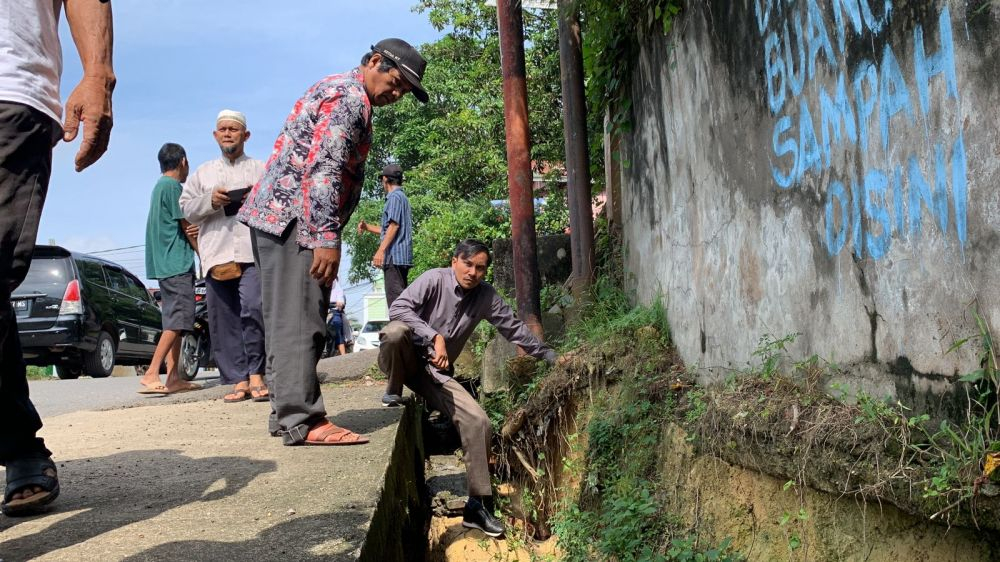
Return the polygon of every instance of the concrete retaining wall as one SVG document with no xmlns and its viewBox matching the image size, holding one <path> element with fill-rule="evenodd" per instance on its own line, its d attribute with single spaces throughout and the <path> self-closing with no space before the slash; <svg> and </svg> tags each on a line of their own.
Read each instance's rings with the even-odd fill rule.
<svg viewBox="0 0 1000 562">
<path fill-rule="evenodd" d="M 746 365 L 761 336 L 800 333 L 792 354 L 817 354 L 851 370 L 855 381 L 878 396 L 897 395 L 911 401 L 948 391 L 955 376 L 979 367 L 974 344 L 946 354 L 954 340 L 978 334 L 972 312 L 976 307 L 987 320 L 1000 320 L 1000 291 L 994 277 L 1000 269 L 998 142 L 1000 14 L 989 2 L 845 0 L 709 0 L 687 4 L 670 37 L 645 37 L 633 84 L 633 131 L 623 139 L 623 220 L 627 262 L 642 302 L 665 296 L 676 342 L 686 363 L 699 365 L 709 379 Z"/>
<path fill-rule="evenodd" d="M 430 507 L 425 485 L 424 472 L 425 451 L 421 424 L 423 407 L 411 401 L 406 407 L 400 420 L 390 462 L 387 468 L 379 501 L 369 526 L 359 558 L 359 562 L 419 562 L 425 559 L 427 544 L 427 529 L 430 519 Z"/>
</svg>

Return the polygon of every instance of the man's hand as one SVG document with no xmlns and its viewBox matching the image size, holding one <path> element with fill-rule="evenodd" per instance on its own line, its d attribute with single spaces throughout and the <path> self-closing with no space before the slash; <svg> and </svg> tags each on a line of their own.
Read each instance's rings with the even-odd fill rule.
<svg viewBox="0 0 1000 562">
<path fill-rule="evenodd" d="M 367 228 L 367 224 L 364 220 L 360 220 L 357 227 L 357 234 L 361 235 L 362 234 L 368 230 Z"/>
<path fill-rule="evenodd" d="M 212 209 L 218 209 L 231 202 L 231 200 L 228 195 L 228 190 L 224 187 L 216 187 L 212 194 Z"/>
<path fill-rule="evenodd" d="M 78 173 L 95 162 L 107 151 L 113 124 L 111 98 L 116 79 L 87 76 L 86 74 L 70 95 L 65 105 L 64 142 L 71 142 L 76 138 L 82 121 L 84 130 L 81 144 L 75 159 L 75 168 Z"/>
<path fill-rule="evenodd" d="M 331 286 L 333 281 L 337 278 L 341 254 L 339 248 L 317 248 L 313 250 L 313 261 L 310 270 L 310 275 L 314 278 L 321 281 L 324 286 Z"/>
<path fill-rule="evenodd" d="M 430 359 L 430 363 L 436 367 L 443 370 L 447 369 L 449 366 L 449 358 L 448 356 L 444 337 L 439 334 L 434 337 L 434 356 Z"/>
<path fill-rule="evenodd" d="M 198 226 L 190 223 L 186 219 L 182 219 L 180 222 L 187 240 L 194 251 L 197 255 L 199 253 L 198 244 L 198 235 L 200 230 Z"/>
<path fill-rule="evenodd" d="M 376 268 L 382 268 L 384 263 L 384 257 L 385 251 L 381 248 L 379 248 L 374 255 L 372 261 L 372 265 Z"/>
</svg>

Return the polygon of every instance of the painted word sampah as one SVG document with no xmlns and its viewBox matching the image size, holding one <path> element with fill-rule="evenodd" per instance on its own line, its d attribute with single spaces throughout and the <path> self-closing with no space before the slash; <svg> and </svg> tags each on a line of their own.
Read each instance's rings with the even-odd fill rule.
<svg viewBox="0 0 1000 562">
<path fill-rule="evenodd" d="M 879 17 L 866 0 L 831 0 L 833 35 L 815 0 L 755 0 L 756 22 L 763 40 L 767 103 L 772 114 L 777 116 L 772 135 L 772 177 L 782 190 L 798 186 L 804 178 L 830 170 L 825 196 L 825 246 L 832 257 L 847 247 L 856 255 L 879 259 L 888 253 L 894 238 L 918 236 L 928 218 L 946 237 L 954 235 L 962 248 L 966 245 L 968 196 L 965 145 L 961 126 L 953 127 L 954 131 L 930 130 L 928 115 L 933 111 L 959 115 L 959 95 L 949 8 L 945 6 L 939 15 L 936 28 L 937 46 L 933 52 L 926 42 L 923 27 L 917 24 L 912 34 L 913 62 L 904 69 L 889 41 L 870 59 L 863 59 L 847 67 L 848 36 L 883 35 L 892 15 L 891 1 L 885 0 Z M 910 141 L 893 142 L 905 131 L 918 130 L 926 140 L 922 151 Z M 837 154 L 855 153 L 856 163 L 837 166 Z M 823 82 L 816 78 L 821 75 L 832 78 Z"/>
</svg>

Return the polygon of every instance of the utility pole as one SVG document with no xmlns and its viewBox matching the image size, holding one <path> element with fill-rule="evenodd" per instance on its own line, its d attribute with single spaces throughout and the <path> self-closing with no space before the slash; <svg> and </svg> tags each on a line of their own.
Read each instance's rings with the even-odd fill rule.
<svg viewBox="0 0 1000 562">
<path fill-rule="evenodd" d="M 538 266 L 530 149 L 524 44 L 523 18 L 520 0 L 497 0 L 498 25 L 500 38 L 507 159 L 508 163 L 508 179 L 511 219 L 516 304 L 519 316 L 537 336 L 543 336 L 540 311 L 540 276 Z"/>
<path fill-rule="evenodd" d="M 558 28 L 564 127 L 565 150 L 568 181 L 567 191 L 570 223 L 570 242 L 572 261 L 574 296 L 578 298 L 586 295 L 594 282 L 594 233 L 588 139 L 581 37 L 579 14 L 572 0 L 558 0 Z"/>
</svg>

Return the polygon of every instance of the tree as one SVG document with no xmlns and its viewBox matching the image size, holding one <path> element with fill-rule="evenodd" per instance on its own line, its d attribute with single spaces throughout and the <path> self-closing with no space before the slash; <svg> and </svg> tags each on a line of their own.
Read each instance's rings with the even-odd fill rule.
<svg viewBox="0 0 1000 562">
<path fill-rule="evenodd" d="M 413 208 L 415 264 L 411 277 L 429 268 L 447 265 L 451 250 L 459 239 L 473 237 L 487 242 L 510 235 L 509 215 L 490 202 L 508 198 L 500 55 L 495 9 L 475 0 L 423 0 L 413 9 L 426 15 L 434 27 L 449 30 L 440 40 L 419 47 L 428 64 L 423 83 L 431 100 L 423 105 L 411 97 L 375 112 L 372 147 L 369 156 L 363 198 L 351 223 L 344 230 L 344 239 L 352 248 L 353 259 L 349 277 L 351 284 L 372 277 L 375 272 L 369 265 L 379 242 L 376 236 L 355 234 L 358 218 L 379 225 L 383 201 L 382 189 L 377 177 L 385 164 L 396 161 L 405 171 L 404 187 Z M 547 163 L 562 163 L 563 152 L 557 26 L 554 12 L 530 12 L 525 15 L 526 60 L 533 159 L 540 169 Z M 537 225 L 539 234 L 562 232 L 566 225 L 565 190 L 556 187 L 547 194 L 548 203 Z"/>
</svg>

